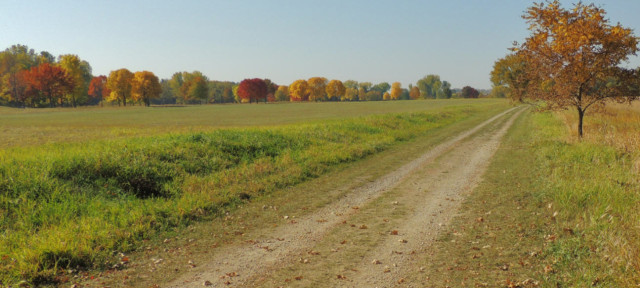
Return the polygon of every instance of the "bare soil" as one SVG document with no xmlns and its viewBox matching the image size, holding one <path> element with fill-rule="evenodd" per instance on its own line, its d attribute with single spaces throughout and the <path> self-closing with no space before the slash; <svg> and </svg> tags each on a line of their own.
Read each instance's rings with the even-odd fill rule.
<svg viewBox="0 0 640 288">
<path fill-rule="evenodd" d="M 440 232 L 458 212 L 459 204 L 481 180 L 488 163 L 500 144 L 502 138 L 513 122 L 523 110 L 514 108 L 504 112 L 436 146 L 410 162 L 372 182 L 355 187 L 351 185 L 343 196 L 310 214 L 299 217 L 292 215 L 280 215 L 280 223 L 274 227 L 252 228 L 259 229 L 254 239 L 218 247 L 212 257 L 203 263 L 199 263 L 165 287 L 298 287 L 385 287 L 406 286 L 422 287 L 428 280 L 428 268 L 417 266 L 432 253 L 431 246 Z M 425 278 L 413 277 L 410 284 L 405 275 L 425 272 Z"/>
</svg>

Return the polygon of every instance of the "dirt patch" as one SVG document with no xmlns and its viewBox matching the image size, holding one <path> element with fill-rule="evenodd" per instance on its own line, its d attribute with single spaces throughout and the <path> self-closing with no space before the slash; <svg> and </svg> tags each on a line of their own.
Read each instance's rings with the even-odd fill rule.
<svg viewBox="0 0 640 288">
<path fill-rule="evenodd" d="M 391 205 L 403 205 L 409 212 L 401 213 L 403 219 L 396 219 L 393 223 L 400 223 L 395 230 L 383 231 L 387 226 L 370 227 L 366 224 L 355 225 L 354 233 L 380 235 L 372 242 L 375 248 L 356 261 L 361 268 L 346 274 L 324 275 L 327 279 L 308 282 L 317 277 L 318 273 L 312 273 L 307 277 L 302 275 L 284 279 L 282 285 L 311 286 L 392 286 L 402 280 L 402 276 L 411 266 L 411 259 L 419 253 L 426 253 L 428 245 L 456 212 L 460 198 L 470 191 L 479 180 L 488 161 L 496 150 L 501 138 L 520 112 L 516 113 L 507 120 L 504 116 L 515 110 L 510 109 L 435 147 L 418 158 L 377 180 L 357 188 L 340 199 L 307 216 L 297 218 L 293 215 L 282 215 L 281 224 L 274 228 L 265 228 L 261 237 L 244 243 L 222 247 L 210 261 L 199 266 L 168 285 L 168 287 L 200 287 L 205 284 L 212 287 L 277 286 L 279 270 L 297 271 L 306 264 L 301 255 L 317 256 L 321 253 L 314 249 L 352 219 L 356 219 L 362 210 L 391 191 L 400 191 L 398 200 L 394 200 Z M 397 237 L 387 237 L 397 230 Z M 319 263 L 331 266 L 336 263 Z M 380 264 L 372 264 L 376 259 Z"/>
</svg>

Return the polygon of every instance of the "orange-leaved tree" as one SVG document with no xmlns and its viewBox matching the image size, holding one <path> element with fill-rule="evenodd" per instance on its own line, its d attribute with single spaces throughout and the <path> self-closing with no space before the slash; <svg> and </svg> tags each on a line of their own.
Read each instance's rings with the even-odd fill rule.
<svg viewBox="0 0 640 288">
<path fill-rule="evenodd" d="M 306 80 L 296 80 L 289 86 L 289 90 L 290 100 L 293 101 L 307 101 L 309 97 L 309 86 Z"/>
<path fill-rule="evenodd" d="M 108 97 L 111 91 L 106 87 L 107 77 L 103 75 L 93 77 L 89 85 L 88 94 L 90 98 L 94 100 L 94 102 L 99 102 Z"/>
<path fill-rule="evenodd" d="M 132 86 L 132 99 L 135 101 L 142 101 L 146 106 L 150 106 L 150 100 L 154 98 L 158 98 L 162 92 L 162 88 L 159 81 L 158 77 L 154 73 L 147 71 L 140 71 L 134 73 L 131 86 Z"/>
<path fill-rule="evenodd" d="M 34 98 L 41 96 L 49 100 L 50 107 L 55 107 L 55 103 L 63 96 L 73 90 L 75 86 L 74 79 L 68 75 L 64 69 L 57 66 L 53 66 L 48 63 L 46 63 L 33 67 L 24 73 L 24 78 L 27 85 L 27 94 Z"/>
<path fill-rule="evenodd" d="M 417 86 L 413 86 L 411 87 L 409 92 L 410 98 L 414 100 L 419 99 L 421 95 L 420 96 L 420 91 L 418 87 Z"/>
<path fill-rule="evenodd" d="M 629 101 L 637 98 L 638 93 L 634 86 L 634 71 L 621 68 L 621 64 L 627 61 L 630 55 L 635 55 L 638 50 L 638 39 L 633 35 L 633 31 L 618 24 L 613 26 L 607 18 L 604 10 L 592 4 L 588 5 L 579 2 L 570 9 L 563 8 L 558 0 L 550 2 L 538 3 L 527 9 L 523 17 L 530 25 L 531 35 L 520 45 L 516 44 L 513 49 L 526 63 L 526 77 L 529 82 L 524 97 L 534 100 L 543 100 L 547 109 L 564 109 L 573 108 L 577 110 L 579 116 L 578 131 L 579 137 L 583 136 L 583 120 L 585 113 L 590 107 L 604 105 L 607 99 L 613 99 L 620 102 Z"/>
</svg>

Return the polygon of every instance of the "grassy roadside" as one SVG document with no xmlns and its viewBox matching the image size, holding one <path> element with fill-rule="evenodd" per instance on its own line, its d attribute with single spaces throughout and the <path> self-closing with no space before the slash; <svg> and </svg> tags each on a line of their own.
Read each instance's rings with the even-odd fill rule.
<svg viewBox="0 0 640 288">
<path fill-rule="evenodd" d="M 410 161 L 430 148 L 458 134 L 471 128 L 508 107 L 502 106 L 480 111 L 459 122 L 431 130 L 427 134 L 397 145 L 360 161 L 341 164 L 322 176 L 288 188 L 277 190 L 270 194 L 257 197 L 235 209 L 227 211 L 224 217 L 216 218 L 212 221 L 202 221 L 191 225 L 186 229 L 176 229 L 164 234 L 162 238 L 146 241 L 135 250 L 127 254 L 130 261 L 123 270 L 109 270 L 102 273 L 81 274 L 81 283 L 91 287 L 151 287 L 158 284 L 167 283 L 184 273 L 192 270 L 207 262 L 217 253 L 226 246 L 247 243 L 259 238 L 280 237 L 269 234 L 270 228 L 285 225 L 292 225 L 282 216 L 302 217 L 342 197 L 358 187 L 366 184 Z M 155 263 L 153 259 L 165 259 L 159 263 Z M 187 263 L 195 263 L 195 267 Z"/>
<path fill-rule="evenodd" d="M 59 272 L 66 269 L 89 268 L 106 269 L 126 260 L 117 254 L 137 249 L 142 244 L 175 227 L 184 227 L 196 220 L 219 216 L 250 199 L 263 197 L 278 190 L 326 173 L 337 166 L 363 158 L 432 131 L 477 115 L 505 108 L 504 103 L 464 107 L 447 108 L 436 112 L 377 116 L 319 124 L 304 124 L 266 129 L 229 130 L 195 134 L 76 144 L 57 144 L 46 147 L 4 150 L 1 155 L 2 222 L 3 230 L 0 266 L 4 283 L 13 283 L 19 279 L 26 279 L 34 283 L 64 281 Z"/>
<path fill-rule="evenodd" d="M 528 114 L 519 119 L 508 134 L 485 175 L 484 181 L 464 203 L 460 214 L 435 245 L 433 257 L 424 260 L 424 264 L 433 272 L 428 275 L 414 275 L 414 280 L 424 283 L 429 287 L 588 287 L 634 287 L 640 282 L 639 255 L 639 222 L 640 184 L 637 178 L 639 171 L 635 165 L 638 155 L 602 142 L 574 141 L 563 122 L 551 114 Z"/>
</svg>

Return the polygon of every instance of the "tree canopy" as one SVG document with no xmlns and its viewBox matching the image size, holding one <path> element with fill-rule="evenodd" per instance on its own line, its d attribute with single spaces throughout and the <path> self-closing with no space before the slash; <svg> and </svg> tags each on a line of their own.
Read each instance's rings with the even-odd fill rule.
<svg viewBox="0 0 640 288">
<path fill-rule="evenodd" d="M 511 97 L 536 101 L 544 101 L 544 109 L 566 109 L 571 107 L 577 111 L 579 116 L 578 131 L 580 138 L 583 134 L 583 119 L 586 111 L 593 106 L 605 105 L 605 100 L 612 99 L 619 102 L 630 101 L 638 97 L 636 73 L 621 66 L 631 55 L 635 55 L 638 50 L 638 39 L 634 35 L 632 30 L 618 24 L 612 25 L 606 17 L 606 11 L 593 4 L 587 5 L 579 2 L 570 9 L 563 8 L 558 0 L 550 2 L 538 3 L 527 9 L 523 17 L 529 24 L 530 36 L 521 44 L 517 44 L 512 48 L 516 54 L 498 62 L 494 67 L 497 83 L 511 88 Z"/>
</svg>

